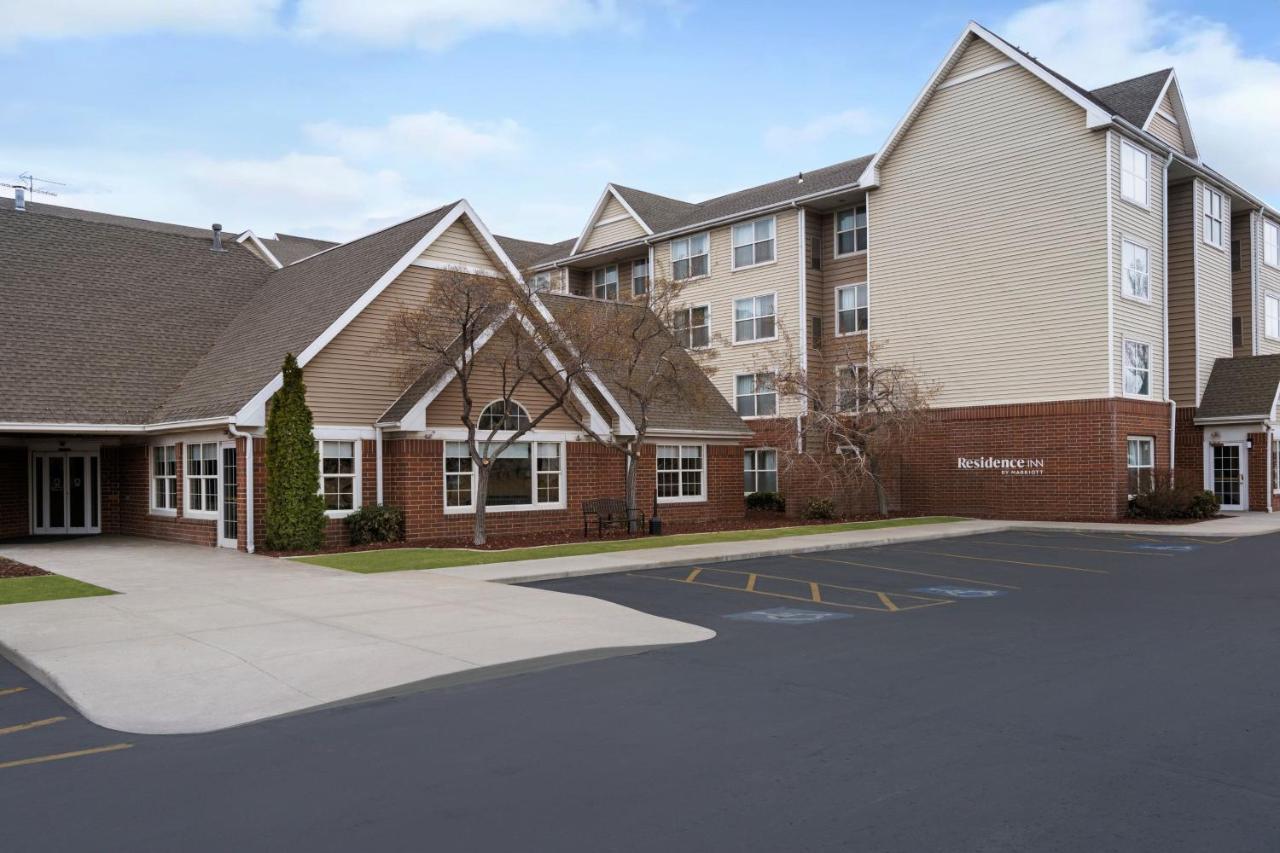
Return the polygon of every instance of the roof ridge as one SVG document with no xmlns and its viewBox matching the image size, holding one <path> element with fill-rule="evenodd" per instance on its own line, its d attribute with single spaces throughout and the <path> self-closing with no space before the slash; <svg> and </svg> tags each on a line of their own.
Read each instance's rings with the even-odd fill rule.
<svg viewBox="0 0 1280 853">
<path fill-rule="evenodd" d="M 55 220 L 68 221 L 109 228 L 121 229 L 131 232 L 143 232 L 160 237 L 166 237 L 212 243 L 212 229 L 206 229 L 204 234 L 185 233 L 178 231 L 149 228 L 101 219 L 91 219 L 72 216 L 65 216 L 32 209 L 27 201 L 28 207 L 17 215 L 26 216 L 42 216 Z M 244 232 L 229 232 L 224 230 L 224 250 L 237 242 L 232 238 Z M 166 223 L 150 220 L 138 220 L 164 225 L 171 225 L 178 228 L 195 228 L 195 226 L 186 226 L 176 223 Z M 98 213 L 98 211 L 75 208 L 61 208 L 59 209 L 82 211 L 88 213 Z M 10 206 L 4 209 L 12 214 L 15 210 Z M 0 200 L 12 202 L 12 199 L 5 198 Z M 115 214 L 103 214 L 107 216 L 115 216 Z M 131 219 L 134 217 L 121 217 Z"/>
<path fill-rule="evenodd" d="M 698 207 L 736 195 L 749 192 L 787 180 L 791 177 L 800 175 L 822 171 L 852 164 L 858 161 L 874 157 L 874 153 L 866 154 L 807 170 L 801 170 L 791 175 L 764 182 L 709 198 L 698 202 L 689 203 Z"/>
<path fill-rule="evenodd" d="M 1160 75 L 1166 76 L 1175 73 L 1175 68 L 1171 66 L 1169 67 L 1149 72 L 1097 87 L 1089 91 L 1093 94 L 1105 89 L 1111 88 L 1131 83 L 1143 79 Z"/>
<path fill-rule="evenodd" d="M 456 206 L 464 201 L 464 199 L 457 200 L 417 214 L 403 220 L 390 224 L 347 241 L 336 243 L 286 265 L 288 267 L 293 267 L 331 251 L 358 243 L 369 238 L 417 220 Z"/>
</svg>

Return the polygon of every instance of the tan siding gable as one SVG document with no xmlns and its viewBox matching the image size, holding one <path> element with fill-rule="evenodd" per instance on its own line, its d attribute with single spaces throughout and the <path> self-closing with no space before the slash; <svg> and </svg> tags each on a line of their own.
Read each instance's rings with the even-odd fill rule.
<svg viewBox="0 0 1280 853">
<path fill-rule="evenodd" d="M 496 270 L 500 266 L 496 258 L 492 257 L 482 246 L 481 238 L 464 218 L 460 218 L 434 241 L 421 256 L 422 260 L 434 261 L 451 265 L 478 267 L 484 269 Z"/>
<path fill-rule="evenodd" d="M 1107 200 L 1105 135 L 1084 129 L 1080 108 L 1021 68 L 1010 68 L 935 92 L 881 169 L 882 186 L 872 194 L 869 210 L 871 336 L 888 361 L 915 365 L 928 380 L 942 384 L 939 406 L 1102 397 L 1108 393 Z"/>
<path fill-rule="evenodd" d="M 616 197 L 611 196 L 580 251 L 585 251 L 644 236 L 646 232 L 639 222 L 634 219 L 619 202 Z"/>
<path fill-rule="evenodd" d="M 511 377 L 505 380 L 497 366 L 497 342 L 480 350 L 475 370 L 469 381 L 469 390 L 473 406 L 471 418 L 476 421 L 485 406 L 503 397 L 505 392 L 510 390 Z M 463 397 L 460 383 L 455 379 L 427 406 L 426 423 L 429 428 L 462 428 Z M 553 403 L 553 398 L 532 379 L 525 379 L 515 390 L 512 399 L 524 406 L 531 418 L 536 418 Z M 549 414 L 539 424 L 538 429 L 579 431 L 572 418 L 561 409 Z"/>
<path fill-rule="evenodd" d="M 1179 153 L 1186 154 L 1180 128 L 1162 115 L 1157 114 L 1152 117 L 1148 130 L 1155 136 L 1173 148 Z"/>
<path fill-rule="evenodd" d="M 1111 183 L 1113 218 L 1113 302 L 1115 313 L 1113 368 L 1116 394 L 1124 392 L 1123 341 L 1130 340 L 1149 344 L 1151 359 L 1151 397 L 1158 400 L 1166 399 L 1163 374 L 1165 338 L 1164 295 L 1165 290 L 1163 233 L 1164 185 L 1160 159 L 1149 150 L 1149 210 L 1123 200 L 1121 196 L 1120 137 L 1115 133 L 1112 138 Z M 1125 297 L 1125 272 L 1123 266 L 1123 243 L 1125 239 L 1148 250 L 1150 301 L 1144 302 Z"/>
<path fill-rule="evenodd" d="M 973 36 L 969 45 L 957 59 L 948 75 L 948 79 L 960 76 L 999 63 L 1009 61 L 1006 55 L 984 40 Z"/>
</svg>

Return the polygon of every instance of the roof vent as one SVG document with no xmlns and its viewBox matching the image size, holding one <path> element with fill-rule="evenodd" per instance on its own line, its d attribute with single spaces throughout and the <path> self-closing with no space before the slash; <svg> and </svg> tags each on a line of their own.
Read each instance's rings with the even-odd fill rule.
<svg viewBox="0 0 1280 853">
<path fill-rule="evenodd" d="M 25 212 L 25 189 L 21 187 L 15 187 L 14 202 L 14 212 Z"/>
<path fill-rule="evenodd" d="M 218 223 L 212 224 L 213 240 L 212 251 L 219 252 L 225 252 L 226 250 L 223 246 L 221 237 L 222 225 Z"/>
<path fill-rule="evenodd" d="M 797 180 L 797 184 L 803 184 L 805 179 L 803 172 L 799 172 Z"/>
</svg>

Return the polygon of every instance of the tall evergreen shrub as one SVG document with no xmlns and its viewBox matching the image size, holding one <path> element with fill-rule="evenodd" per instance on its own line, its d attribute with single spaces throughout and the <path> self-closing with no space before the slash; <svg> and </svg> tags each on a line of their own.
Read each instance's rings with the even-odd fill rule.
<svg viewBox="0 0 1280 853">
<path fill-rule="evenodd" d="M 283 384 L 270 400 L 267 418 L 266 465 L 266 544 L 272 550 L 318 550 L 322 545 L 326 521 L 323 498 L 319 493 L 319 458 L 313 432 L 313 416 L 306 403 L 302 372 L 293 354 L 287 354 L 282 368 Z"/>
</svg>

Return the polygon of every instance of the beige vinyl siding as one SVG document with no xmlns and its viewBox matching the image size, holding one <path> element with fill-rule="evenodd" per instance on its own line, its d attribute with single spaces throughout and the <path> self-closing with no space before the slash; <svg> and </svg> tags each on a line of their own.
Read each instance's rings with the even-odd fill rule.
<svg viewBox="0 0 1280 853">
<path fill-rule="evenodd" d="M 600 247 L 641 237 L 646 233 L 644 229 L 626 210 L 615 197 L 610 196 L 608 202 L 596 222 L 606 224 L 596 224 L 589 234 L 580 251 L 589 251 Z M 618 219 L 612 223 L 607 220 Z"/>
<path fill-rule="evenodd" d="M 1179 406 L 1192 407 L 1196 405 L 1196 303 L 1195 282 L 1196 228 L 1193 222 L 1196 207 L 1193 201 L 1194 188 L 1191 181 L 1169 186 L 1169 234 L 1168 241 L 1169 263 L 1169 348 L 1170 396 Z"/>
<path fill-rule="evenodd" d="M 1112 216 L 1113 299 L 1115 323 L 1113 359 L 1116 395 L 1124 393 L 1123 340 L 1141 341 L 1151 346 L 1151 399 L 1167 400 L 1164 379 L 1165 321 L 1164 314 L 1165 293 L 1163 231 L 1164 188 L 1162 159 L 1149 150 L 1149 210 L 1123 200 L 1121 196 L 1120 134 L 1113 134 L 1111 168 Z M 1124 297 L 1123 243 L 1125 239 L 1146 248 L 1149 254 L 1150 302 L 1143 302 Z"/>
<path fill-rule="evenodd" d="M 823 236 L 822 226 L 824 215 L 814 211 L 805 210 L 804 214 L 805 220 L 805 244 L 803 248 L 806 303 L 806 339 L 811 355 L 814 350 L 823 348 L 825 338 L 832 334 L 831 320 L 825 308 L 826 295 L 825 290 L 826 258 L 822 248 Z M 820 318 L 822 337 L 815 339 L 812 334 L 814 318 Z M 823 268 L 814 270 L 811 263 L 815 246 L 817 250 L 817 258 Z"/>
<path fill-rule="evenodd" d="M 816 298 L 811 294 L 809 308 L 810 315 L 820 312 L 824 334 L 823 347 L 829 348 L 834 345 L 841 349 L 840 353 L 829 353 L 829 357 L 844 359 L 848 351 L 848 345 L 854 345 L 858 351 L 865 351 L 866 334 L 837 337 L 835 291 L 847 285 L 867 282 L 867 252 L 847 255 L 837 258 L 835 254 L 835 226 L 836 212 L 820 214 L 818 225 L 822 258 L 821 284 Z"/>
<path fill-rule="evenodd" d="M 455 378 L 426 409 L 426 423 L 428 427 L 443 428 L 462 428 L 463 397 L 459 383 Z M 502 377 L 496 369 L 477 369 L 470 379 L 469 388 L 473 404 L 471 419 L 476 421 L 484 407 L 490 403 L 503 397 L 504 391 Z M 536 418 L 553 403 L 551 396 L 530 379 L 520 384 L 512 398 L 523 406 L 531 418 Z M 537 430 L 549 430 L 579 431 L 578 427 L 569 415 L 559 409 L 549 414 L 539 423 Z"/>
<path fill-rule="evenodd" d="M 986 41 L 975 39 L 956 61 L 947 77 L 951 79 L 1002 62 L 1009 61 L 1007 56 Z"/>
<path fill-rule="evenodd" d="M 567 268 L 568 292 L 573 295 L 588 296 L 592 295 L 592 281 L 591 272 L 585 269 Z"/>
<path fill-rule="evenodd" d="M 1265 299 L 1268 292 L 1280 298 L 1280 269 L 1266 264 L 1264 258 L 1263 235 L 1263 218 L 1256 217 L 1257 250 L 1253 255 L 1258 271 L 1257 301 L 1253 314 L 1254 320 L 1253 327 L 1257 330 L 1258 354 L 1280 354 L 1280 341 L 1265 336 Z"/>
<path fill-rule="evenodd" d="M 384 331 L 400 311 L 420 307 L 432 283 L 441 273 L 426 268 L 410 266 L 305 366 L 304 372 L 308 404 L 318 425 L 372 425 L 409 383 L 404 372 L 411 359 L 387 346 Z"/>
<path fill-rule="evenodd" d="M 465 267 L 475 267 L 494 271 L 499 265 L 496 259 L 491 257 L 481 246 L 481 239 L 472 229 L 464 218 L 459 218 L 427 248 L 420 258 L 424 260 Z"/>
<path fill-rule="evenodd" d="M 871 336 L 885 362 L 913 365 L 926 380 L 942 386 L 935 405 L 952 406 L 1103 397 L 1108 393 L 1107 188 L 1105 134 L 1086 129 L 1082 110 L 1017 66 L 935 92 L 881 168 L 881 188 L 872 193 L 869 210 Z"/>
<path fill-rule="evenodd" d="M 1199 293 L 1197 327 L 1198 343 L 1199 384 L 1197 392 L 1197 406 L 1210 376 L 1214 362 L 1219 358 L 1230 358 L 1233 354 L 1231 321 L 1232 315 L 1232 279 L 1229 249 L 1217 248 L 1203 241 L 1203 182 L 1197 179 L 1194 200 L 1196 207 L 1197 286 Z M 1224 240 L 1229 248 L 1231 213 L 1230 208 L 1231 198 L 1223 192 Z"/>
<path fill-rule="evenodd" d="M 1236 318 L 1240 319 L 1241 333 L 1240 346 L 1234 348 L 1234 356 L 1247 356 L 1253 353 L 1254 333 L 1253 278 L 1255 269 L 1261 261 L 1261 248 L 1256 236 L 1261 228 L 1257 216 L 1253 212 L 1238 213 L 1232 220 L 1232 242 L 1239 242 L 1240 269 L 1232 272 L 1233 329 Z"/>
<path fill-rule="evenodd" d="M 1186 154 L 1182 130 L 1175 121 L 1171 121 L 1164 115 L 1177 116 L 1173 104 L 1172 85 L 1158 106 L 1156 111 L 1151 118 L 1147 129 L 1155 136 L 1172 147 L 1179 153 Z"/>
<path fill-rule="evenodd" d="M 715 370 L 711 380 L 731 404 L 735 403 L 734 376 L 739 374 L 780 370 L 788 364 L 788 346 L 793 352 L 800 342 L 798 211 L 789 209 L 776 214 L 775 235 L 775 262 L 732 271 L 732 246 L 730 225 L 710 230 L 710 274 L 686 284 L 679 301 L 690 306 L 709 305 L 711 333 L 715 355 L 708 365 Z M 734 299 L 776 293 L 777 340 L 733 345 L 733 305 Z M 655 245 L 654 262 L 658 275 L 671 277 L 671 254 L 669 241 Z M 794 415 L 798 408 L 793 401 L 779 399 L 779 414 Z"/>
</svg>

